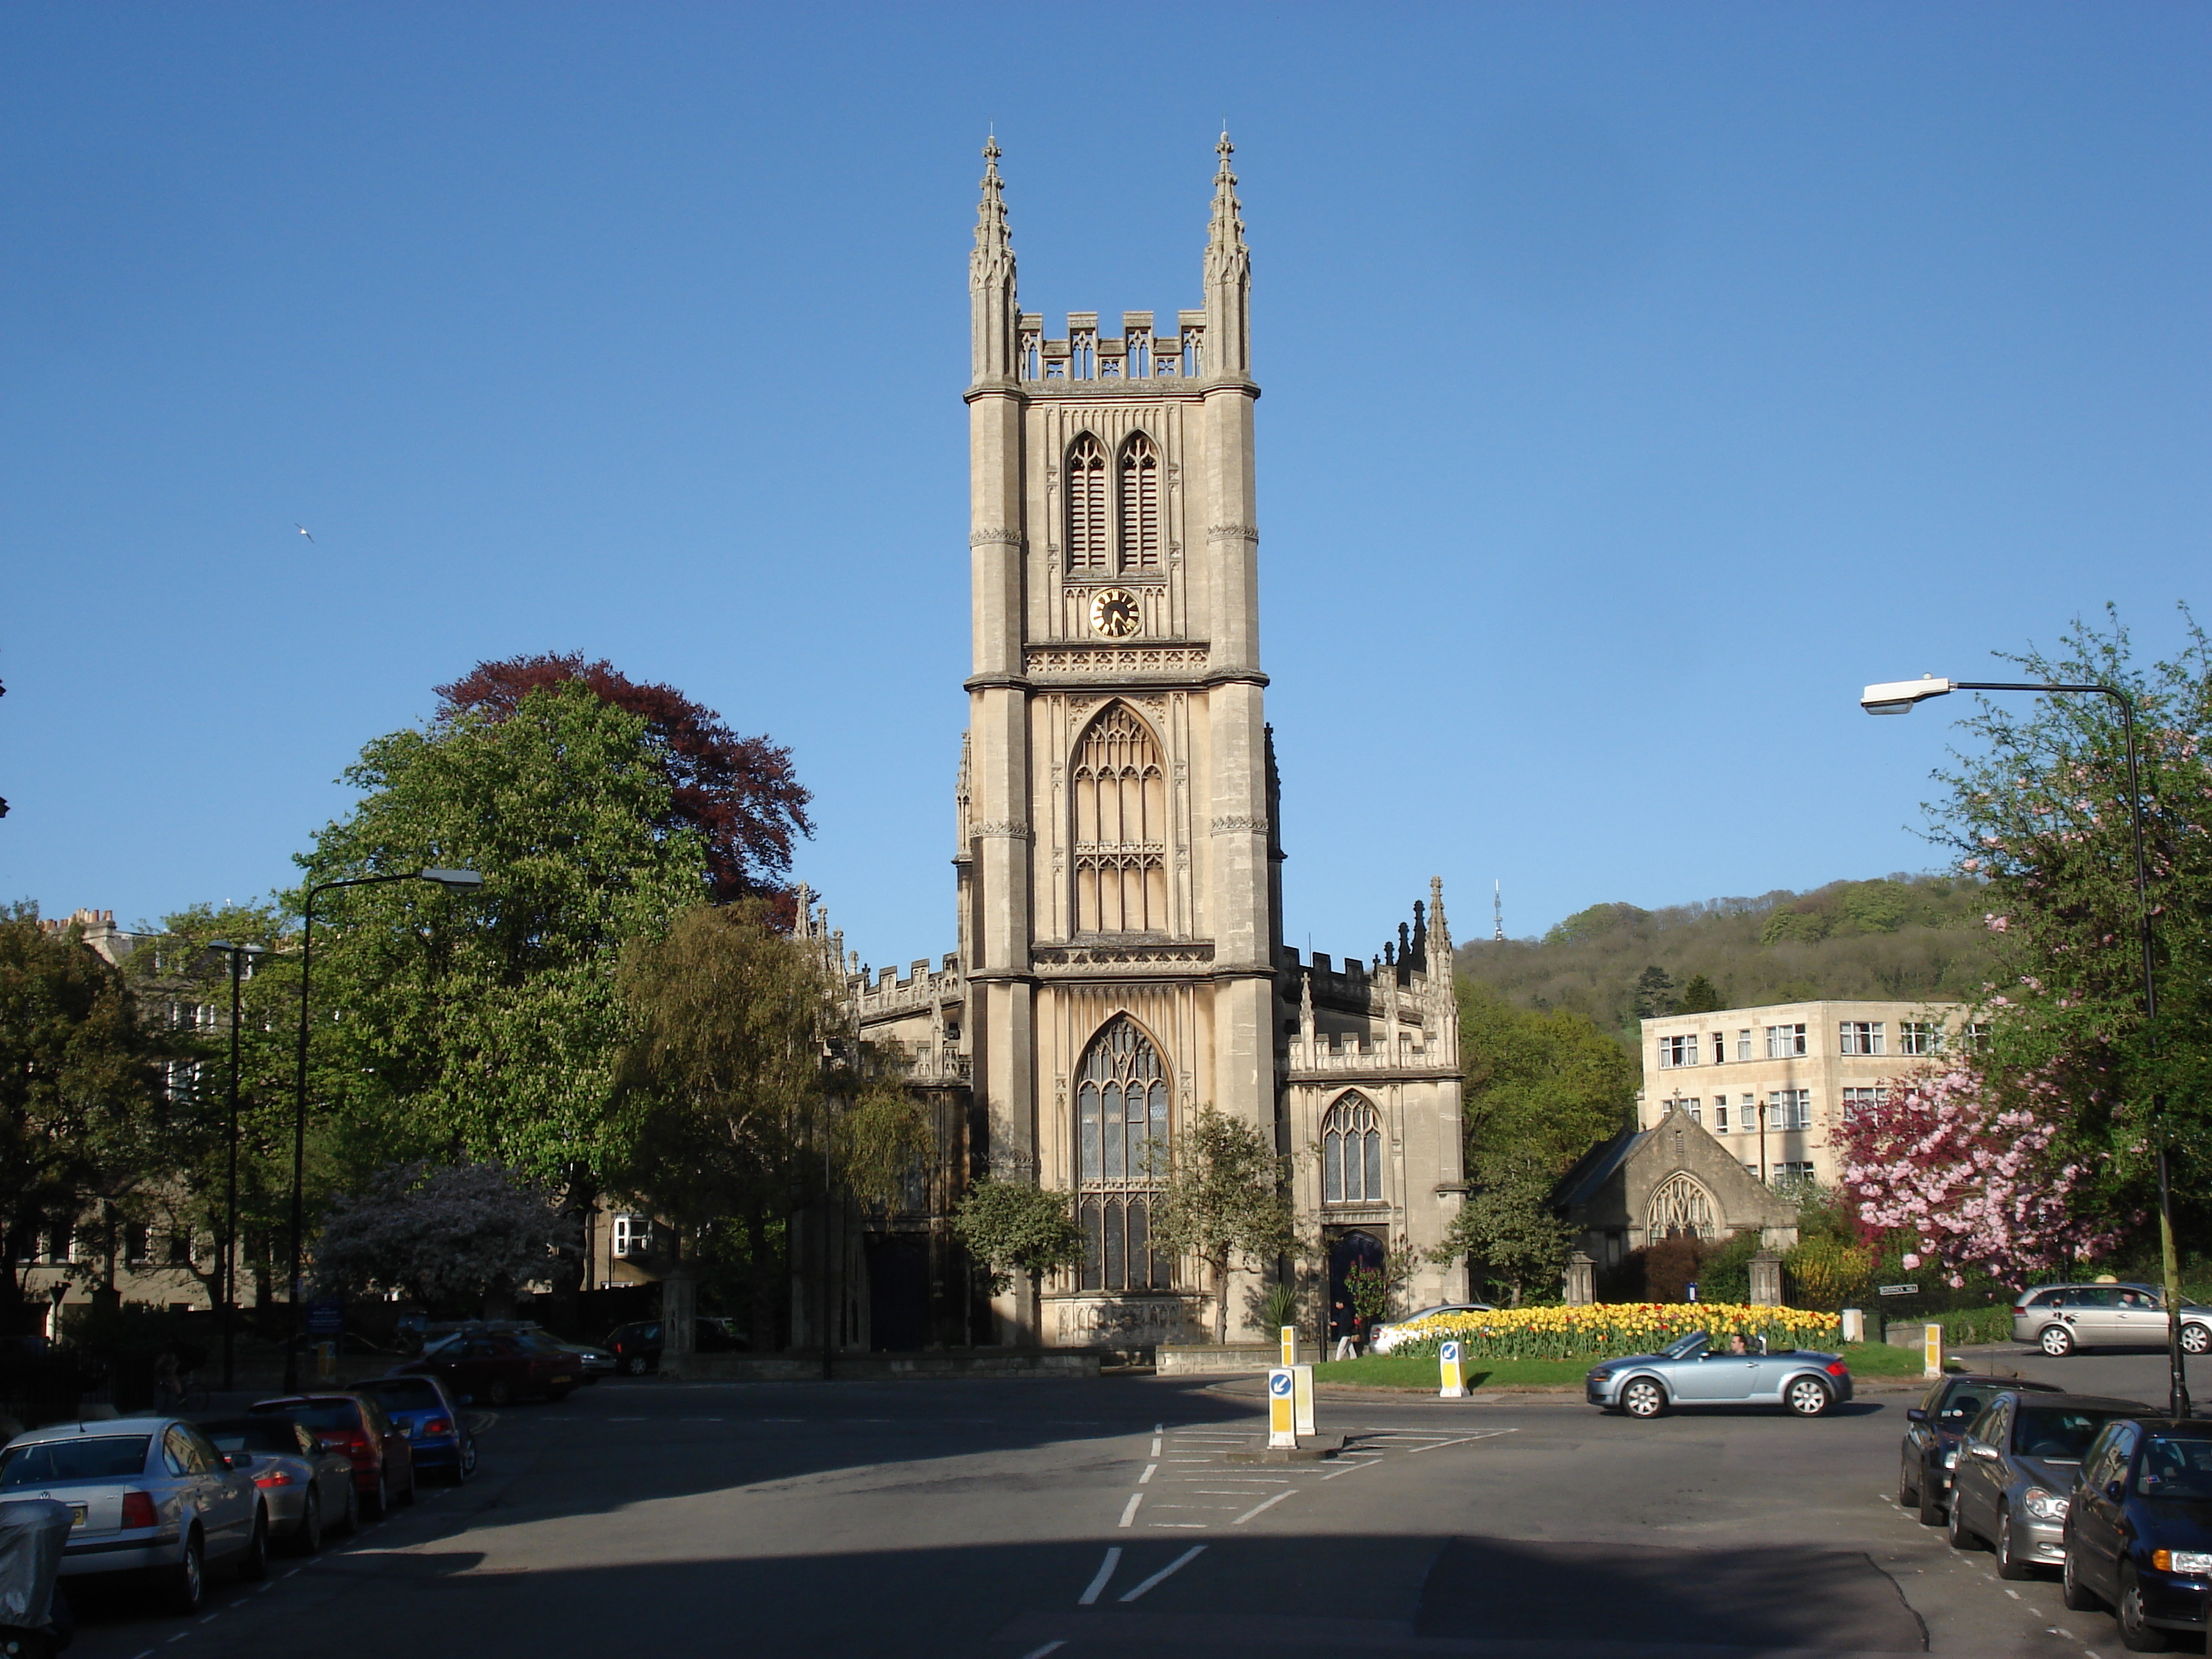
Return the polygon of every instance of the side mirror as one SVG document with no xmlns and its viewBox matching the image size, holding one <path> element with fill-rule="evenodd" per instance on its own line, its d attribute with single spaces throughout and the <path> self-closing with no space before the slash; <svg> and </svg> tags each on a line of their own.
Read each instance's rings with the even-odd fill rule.
<svg viewBox="0 0 2212 1659">
<path fill-rule="evenodd" d="M 1971 1455 L 1984 1461 L 1996 1461 L 2000 1455 L 1997 1448 L 1985 1443 L 1975 1442 L 1970 1447 Z"/>
<path fill-rule="evenodd" d="M 2107 1483 L 2104 1488 L 2104 1494 L 2107 1499 L 2118 1503 L 2123 1497 L 2124 1489 L 2123 1482 L 2116 1480 Z"/>
<path fill-rule="evenodd" d="M 241 1452 L 223 1454 L 223 1463 L 227 1468 L 235 1471 L 251 1467 L 252 1461 L 251 1455 Z"/>
<path fill-rule="evenodd" d="M 1929 1413 L 1924 1408 L 1916 1407 L 1907 1408 L 1905 1414 L 1907 1420 L 1917 1423 L 1923 1423 L 1929 1420 Z"/>
</svg>

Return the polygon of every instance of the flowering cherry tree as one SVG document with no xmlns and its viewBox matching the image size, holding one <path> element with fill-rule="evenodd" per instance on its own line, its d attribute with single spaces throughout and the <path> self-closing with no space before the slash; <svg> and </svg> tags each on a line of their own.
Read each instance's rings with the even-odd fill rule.
<svg viewBox="0 0 2212 1659">
<path fill-rule="evenodd" d="M 549 1273 L 556 1265 L 555 1249 L 568 1228 L 550 1191 L 511 1170 L 494 1164 L 465 1164 L 434 1170 L 418 1163 L 380 1172 L 365 1192 L 339 1202 L 328 1217 L 314 1252 L 315 1279 L 331 1289 L 378 1288 L 401 1291 L 434 1310 L 459 1307 L 514 1290 Z"/>
<path fill-rule="evenodd" d="M 1925 1266 L 1959 1287 L 1971 1268 L 2004 1280 L 2063 1267 L 2070 1256 L 2099 1252 L 2116 1241 L 2111 1230 L 2076 1212 L 2075 1196 L 2093 1172 L 2053 1151 L 2060 1119 L 2054 1090 L 2033 1084 L 2012 1091 L 2028 1103 L 2000 1103 L 1971 1069 L 1955 1068 L 1893 1082 L 1887 1099 L 1857 1107 L 1838 1133 L 1841 1185 L 1868 1234 L 1902 1233 L 1917 1246 L 1902 1257 L 1908 1272 Z"/>
</svg>

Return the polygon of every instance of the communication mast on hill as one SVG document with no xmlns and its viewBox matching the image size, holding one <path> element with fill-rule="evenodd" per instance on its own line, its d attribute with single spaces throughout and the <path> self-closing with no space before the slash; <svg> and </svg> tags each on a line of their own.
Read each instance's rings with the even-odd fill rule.
<svg viewBox="0 0 2212 1659">
<path fill-rule="evenodd" d="M 1494 927 L 1493 938 L 1496 942 L 1504 942 L 1506 936 L 1503 928 L 1502 915 L 1502 880 L 1494 880 L 1493 905 Z"/>
</svg>

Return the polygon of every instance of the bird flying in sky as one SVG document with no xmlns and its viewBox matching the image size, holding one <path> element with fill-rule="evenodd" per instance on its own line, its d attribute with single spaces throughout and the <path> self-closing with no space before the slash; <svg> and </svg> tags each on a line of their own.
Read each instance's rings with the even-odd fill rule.
<svg viewBox="0 0 2212 1659">
<path fill-rule="evenodd" d="M 314 538 L 304 525 L 295 523 L 295 529 L 299 534 L 313 543 Z"/>
</svg>

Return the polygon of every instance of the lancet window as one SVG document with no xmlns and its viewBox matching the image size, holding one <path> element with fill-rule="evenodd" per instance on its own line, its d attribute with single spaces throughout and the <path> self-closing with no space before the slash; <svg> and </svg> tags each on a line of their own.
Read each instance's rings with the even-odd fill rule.
<svg viewBox="0 0 2212 1659">
<path fill-rule="evenodd" d="M 1323 1115 L 1322 1127 L 1324 1202 L 1378 1202 L 1383 1200 L 1382 1141 L 1379 1115 L 1370 1103 L 1356 1092 L 1345 1095 L 1331 1105 Z"/>
<path fill-rule="evenodd" d="M 1158 748 L 1149 728 L 1126 704 L 1111 704 L 1086 728 L 1071 766 L 1075 929 L 1079 934 L 1169 932 L 1166 866 L 1167 821 L 1165 778 Z"/>
<path fill-rule="evenodd" d="M 1149 1225 L 1169 1145 L 1169 1082 L 1158 1048 L 1133 1020 L 1119 1015 L 1101 1030 L 1085 1053 L 1077 1079 L 1079 1221 L 1088 1241 L 1079 1286 L 1085 1290 L 1123 1291 L 1171 1288 L 1172 1261 L 1152 1247 Z"/>
<path fill-rule="evenodd" d="M 1679 1171 L 1664 1182 L 1654 1194 L 1650 1205 L 1647 1237 L 1651 1240 L 1680 1237 L 1712 1238 L 1717 1234 L 1711 1199 L 1705 1187 L 1690 1175 Z"/>
<path fill-rule="evenodd" d="M 1159 487 L 1160 470 L 1158 450 L 1148 437 L 1139 432 L 1122 448 L 1120 469 L 1120 567 L 1126 571 L 1159 569 L 1160 521 Z"/>
<path fill-rule="evenodd" d="M 1067 566 L 1069 572 L 1105 571 L 1109 568 L 1108 514 L 1107 454 L 1097 438 L 1086 433 L 1079 435 L 1068 449 L 1065 470 Z"/>
</svg>

